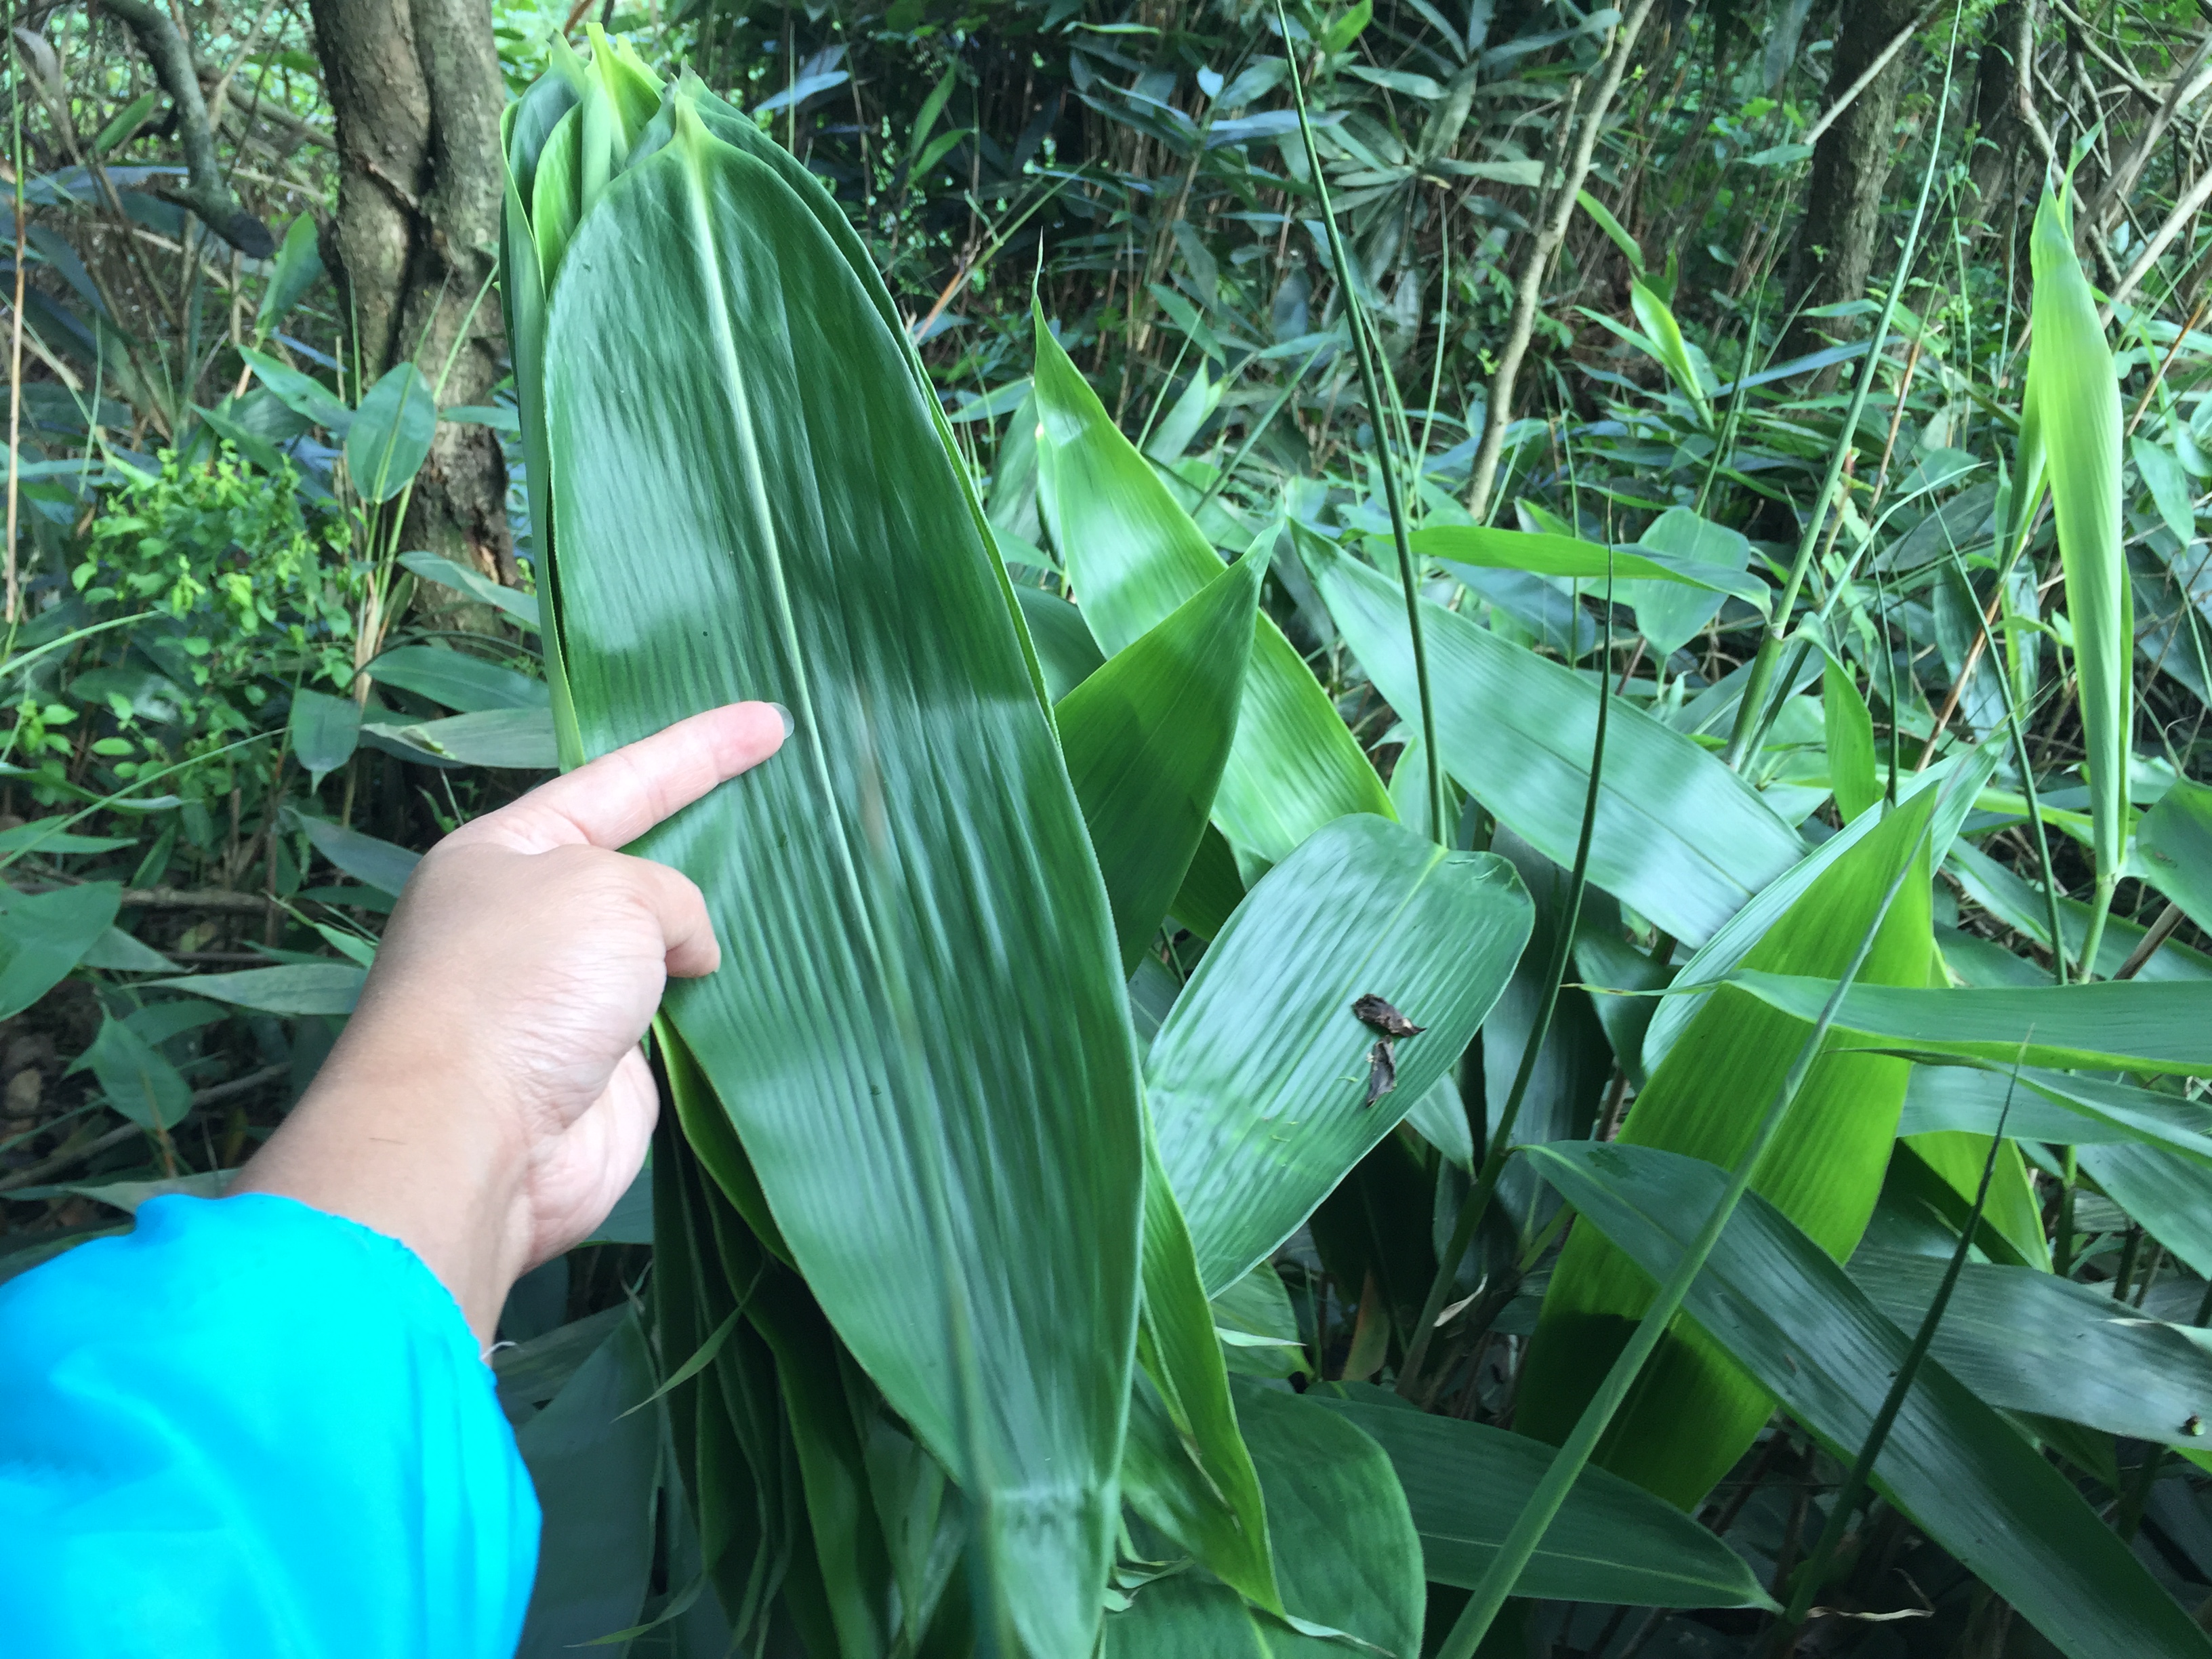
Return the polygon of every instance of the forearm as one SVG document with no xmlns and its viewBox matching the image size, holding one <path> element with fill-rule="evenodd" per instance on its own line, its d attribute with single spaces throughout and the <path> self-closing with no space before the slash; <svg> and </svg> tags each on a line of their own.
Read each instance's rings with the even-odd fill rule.
<svg viewBox="0 0 2212 1659">
<path fill-rule="evenodd" d="M 275 1653 L 345 1654 L 364 1659 L 472 1659 L 513 1651 L 535 1572 L 538 1506 L 477 1345 L 446 1291 L 408 1249 L 348 1221 L 270 1196 L 153 1200 L 131 1236 L 88 1243 L 0 1286 L 0 1604 L 8 1609 L 9 1651 L 55 1655 L 156 1653 L 170 1659 L 228 1659 Z"/>
</svg>

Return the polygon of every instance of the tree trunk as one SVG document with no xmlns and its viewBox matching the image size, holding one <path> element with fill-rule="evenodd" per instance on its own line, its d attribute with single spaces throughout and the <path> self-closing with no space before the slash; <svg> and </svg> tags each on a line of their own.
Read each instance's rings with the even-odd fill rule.
<svg viewBox="0 0 2212 1659">
<path fill-rule="evenodd" d="M 1978 201 L 1980 234 L 2004 234 L 2023 163 L 2039 161 L 2028 153 L 2029 139 L 2018 111 L 2016 53 L 2026 0 L 2005 0 L 1987 20 L 1978 56 L 1973 105 L 1977 137 L 1970 172 Z"/>
<path fill-rule="evenodd" d="M 441 406 L 483 403 L 501 374 L 500 307 L 489 292 L 503 191 L 499 121 L 505 98 L 488 0 L 311 0 L 318 49 L 333 112 L 339 161 L 339 202 L 325 252 L 354 329 L 364 382 L 411 357 L 438 388 Z M 513 544 L 505 514 L 506 471 L 498 442 L 486 427 L 441 423 L 410 502 L 404 540 L 508 582 L 514 579 Z"/>
<path fill-rule="evenodd" d="M 1910 49 L 1895 56 L 1818 140 L 1790 280 L 1790 300 L 1808 309 L 1857 299 L 1864 294 L 1876 250 L 1881 201 L 1892 163 L 1896 113 L 1908 66 Z M 1897 35 L 1919 15 L 1922 0 L 1844 0 L 1827 84 L 1835 97 L 1855 83 Z M 1820 349 L 1826 337 L 1857 331 L 1841 319 L 1803 317 L 1792 322 L 1782 351 L 1785 357 Z"/>
</svg>

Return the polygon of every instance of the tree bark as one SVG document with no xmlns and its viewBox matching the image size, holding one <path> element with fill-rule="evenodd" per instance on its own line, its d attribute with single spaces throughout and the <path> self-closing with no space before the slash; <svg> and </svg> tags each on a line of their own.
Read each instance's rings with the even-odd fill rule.
<svg viewBox="0 0 2212 1659">
<path fill-rule="evenodd" d="M 2030 140 L 2018 110 L 2016 58 L 2026 0 L 2005 0 L 1989 17 L 1978 55 L 1973 106 L 1977 139 L 1970 173 L 1979 204 L 1978 219 L 1982 234 L 2003 232 L 2003 210 L 2015 193 L 2023 161 L 2039 161 L 2026 154 Z"/>
<path fill-rule="evenodd" d="M 1911 54 L 1910 48 L 1894 57 L 1822 135 L 1815 146 L 1804 218 L 1800 228 L 1789 285 L 1793 303 L 1807 309 L 1859 299 L 1864 293 L 1875 252 L 1881 206 L 1893 159 L 1893 131 Z M 1828 81 L 1838 92 L 1853 84 L 1920 12 L 1921 0 L 1845 0 Z M 1820 349 L 1824 336 L 1856 331 L 1837 319 L 1808 319 L 1800 313 L 1791 324 L 1782 350 L 1785 357 Z"/>
<path fill-rule="evenodd" d="M 441 406 L 483 403 L 501 374 L 500 307 L 486 289 L 494 265 L 503 186 L 498 123 L 505 99 L 488 0 L 311 0 L 316 38 L 333 114 L 339 165 L 338 204 L 324 251 L 352 325 L 363 384 L 411 357 L 438 391 Z M 513 544 L 505 514 L 506 468 L 494 434 L 482 426 L 441 423 L 410 501 L 404 533 L 409 547 L 430 550 L 509 582 L 514 579 Z"/>
</svg>

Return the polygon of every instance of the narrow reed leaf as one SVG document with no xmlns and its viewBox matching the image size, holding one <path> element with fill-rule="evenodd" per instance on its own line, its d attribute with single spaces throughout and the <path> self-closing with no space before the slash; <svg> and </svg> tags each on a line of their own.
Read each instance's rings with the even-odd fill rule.
<svg viewBox="0 0 2212 1659">
<path fill-rule="evenodd" d="M 1649 1148 L 1560 1142 L 1527 1152 L 1581 1215 L 1653 1277 L 1679 1276 L 1683 1264 L 1702 1257 L 1705 1269 L 1690 1286 L 1683 1309 L 1840 1462 L 1863 1443 L 1911 1339 L 1881 1313 L 1823 1249 L 1757 1194 L 1747 1195 L 1717 1241 L 1692 1237 L 1692 1222 L 1726 1200 L 1731 1178 L 1710 1164 Z M 2069 1659 L 2108 1659 L 2117 1655 L 2204 1659 L 2212 1644 L 2037 1446 L 1937 1364 L 1923 1365 L 1870 1476 L 1875 1489 L 2025 1617 Z"/>
<path fill-rule="evenodd" d="M 1760 728 L 1784 639 L 1790 628 L 1796 598 L 1811 568 L 1832 512 L 1841 514 L 1844 501 L 1838 496 L 1846 463 L 1856 451 L 1863 414 L 1882 363 L 1894 319 L 1913 267 L 1935 184 L 1946 156 L 1942 137 L 1948 114 L 1960 13 L 1954 12 L 1951 54 L 1948 55 L 1942 89 L 1936 100 L 1936 118 L 1915 210 L 1871 333 L 1871 342 L 1828 457 L 1824 474 L 1803 525 L 1798 548 L 1760 639 L 1725 754 L 1728 765 L 1740 768 Z"/>
<path fill-rule="evenodd" d="M 1606 577 L 1609 553 L 1613 573 L 1620 580 L 1668 581 L 1729 594 L 1762 608 L 1772 596 L 1769 586 L 1742 570 L 1688 558 L 1640 543 L 1612 548 L 1567 536 L 1469 526 L 1434 526 L 1414 532 L 1410 538 L 1414 550 L 1424 556 L 1481 568 L 1521 569 L 1540 574 L 1597 581 Z"/>
<path fill-rule="evenodd" d="M 1349 256 L 1329 195 L 1327 176 L 1319 157 L 1296 52 L 1285 60 L 1310 179 L 1316 193 L 1341 301 L 1346 312 L 1361 377 L 1376 466 L 1382 478 L 1401 580 L 1418 693 L 1415 714 L 1421 736 L 1431 833 L 1443 845 L 1449 842 L 1428 656 L 1420 605 L 1419 572 L 1411 544 L 1402 482 L 1391 451 L 1390 428 L 1405 426 L 1403 409 L 1395 400 L 1386 404 L 1377 373 L 1376 343 L 1360 291 L 1360 276 Z M 1279 31 L 1286 41 L 1290 36 L 1282 0 L 1275 0 Z"/>
<path fill-rule="evenodd" d="M 2139 979 L 2067 987 L 1917 988 L 1869 984 L 1853 987 L 1836 1016 L 1837 1029 L 1899 1050 L 2007 1060 L 2026 1039 L 2025 1063 L 2064 1069 L 2118 1070 L 2193 1076 L 2212 1075 L 2212 982 L 2147 981 Z M 1749 959 L 1730 984 L 1800 1018 L 1824 1003 L 1833 987 L 1825 980 L 1760 970 Z"/>
</svg>

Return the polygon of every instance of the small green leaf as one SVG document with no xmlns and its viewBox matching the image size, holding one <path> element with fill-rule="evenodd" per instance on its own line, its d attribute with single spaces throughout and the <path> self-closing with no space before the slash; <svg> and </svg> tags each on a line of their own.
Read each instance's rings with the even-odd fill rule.
<svg viewBox="0 0 2212 1659">
<path fill-rule="evenodd" d="M 350 697 L 339 697 L 304 687 L 295 692 L 288 724 L 288 735 L 294 759 L 310 774 L 311 787 L 319 787 L 325 776 L 347 763 L 358 745 L 361 706 Z"/>
<path fill-rule="evenodd" d="M 1823 716 L 1831 789 L 1841 816 L 1847 824 L 1882 799 L 1882 790 L 1878 776 L 1870 713 L 1850 671 L 1831 658 L 1824 665 Z"/>
<path fill-rule="evenodd" d="M 11 1018 L 36 1003 L 76 966 L 112 926 L 120 905 L 121 885 L 106 881 L 27 895 L 0 888 L 0 1018 Z"/>
<path fill-rule="evenodd" d="M 437 410 L 430 386 L 413 362 L 398 363 L 380 379 L 362 398 L 345 437 L 344 455 L 353 486 L 365 501 L 380 504 L 398 495 L 410 483 L 428 453 L 437 423 Z"/>
</svg>

